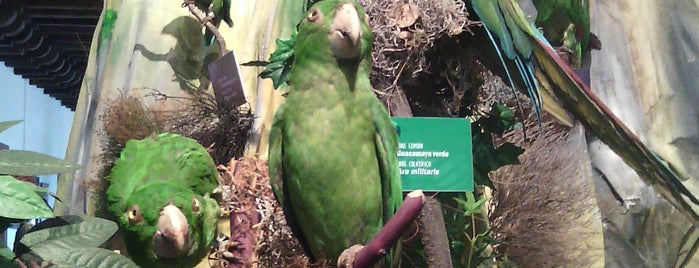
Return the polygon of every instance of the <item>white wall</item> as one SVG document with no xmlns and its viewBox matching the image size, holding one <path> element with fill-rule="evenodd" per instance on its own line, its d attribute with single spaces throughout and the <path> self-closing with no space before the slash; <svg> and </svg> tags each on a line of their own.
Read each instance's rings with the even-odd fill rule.
<svg viewBox="0 0 699 268">
<path fill-rule="evenodd" d="M 0 62 L 0 121 L 21 120 L 24 121 L 0 133 L 0 142 L 8 145 L 10 149 L 17 149 L 35 151 L 63 159 L 64 157 L 72 124 L 74 113 L 67 108 L 61 105 L 59 101 L 43 93 L 43 90 L 31 85 L 20 76 L 14 74 L 12 69 Z M 56 175 L 40 176 L 41 183 L 48 183 L 50 191 L 55 193 L 57 185 L 56 180 Z M 9 247 L 14 240 L 14 230 L 10 229 L 7 233 Z M 53 200 L 49 200 L 49 204 L 53 205 Z"/>
</svg>

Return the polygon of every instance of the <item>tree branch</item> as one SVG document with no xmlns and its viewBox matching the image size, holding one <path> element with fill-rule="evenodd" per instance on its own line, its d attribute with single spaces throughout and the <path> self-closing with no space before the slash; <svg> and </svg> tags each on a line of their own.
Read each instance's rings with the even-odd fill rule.
<svg viewBox="0 0 699 268">
<path fill-rule="evenodd" d="M 421 235 L 421 240 L 423 244 L 428 267 L 434 268 L 439 267 L 453 267 L 452 262 L 450 248 L 440 202 L 434 198 L 428 197 L 424 206 L 420 213 L 419 223 Z"/>
<path fill-rule="evenodd" d="M 221 57 L 228 53 L 228 50 L 226 49 L 226 45 L 225 41 L 218 30 L 218 28 L 210 21 L 206 19 L 206 15 L 200 10 L 195 5 L 194 1 L 189 0 L 185 0 L 182 7 L 186 6 L 193 15 L 213 33 L 218 44 L 220 49 Z"/>
<path fill-rule="evenodd" d="M 425 202 L 425 196 L 421 190 L 416 190 L 409 193 L 399 208 L 393 216 L 375 236 L 364 246 L 360 249 L 354 246 L 344 251 L 339 258 L 337 267 L 368 267 L 372 264 L 377 262 L 387 254 L 388 250 L 394 246 L 400 237 L 410 225 L 417 217 Z"/>
</svg>

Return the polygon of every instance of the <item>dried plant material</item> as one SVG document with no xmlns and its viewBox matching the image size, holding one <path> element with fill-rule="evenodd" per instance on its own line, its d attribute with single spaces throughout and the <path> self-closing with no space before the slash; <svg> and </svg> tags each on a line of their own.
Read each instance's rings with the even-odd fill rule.
<svg viewBox="0 0 699 268">
<path fill-rule="evenodd" d="M 225 252 L 221 252 L 217 258 L 218 267 L 305 267 L 309 265 L 301 247 L 286 223 L 283 213 L 276 200 L 270 186 L 266 161 L 253 158 L 244 158 L 242 159 L 231 159 L 227 166 L 220 165 L 221 182 L 224 189 L 222 207 L 229 211 L 232 219 L 231 224 L 231 237 L 227 243 Z"/>
<path fill-rule="evenodd" d="M 392 11 L 397 14 L 392 14 L 392 17 L 397 18 L 396 23 L 398 27 L 402 28 L 406 28 L 415 24 L 419 17 L 419 11 L 418 7 L 414 4 L 410 3 L 404 3 L 399 8 Z"/>
<path fill-rule="evenodd" d="M 372 73 L 372 83 L 379 91 L 386 92 L 396 87 L 395 81 L 403 70 L 409 72 L 414 75 L 424 70 L 429 63 L 424 53 L 433 47 L 435 39 L 444 36 L 452 36 L 460 34 L 469 24 L 465 5 L 462 1 L 440 0 L 414 0 L 406 1 L 400 0 L 376 1 L 360 0 L 370 19 L 374 40 L 372 55 L 373 66 Z"/>
<path fill-rule="evenodd" d="M 163 130 L 165 118 L 159 118 L 156 113 L 146 108 L 142 101 L 138 97 L 122 93 L 115 98 L 109 101 L 110 104 L 105 113 L 101 118 L 104 122 L 105 131 L 107 135 L 119 144 L 125 145 L 128 140 L 133 139 L 142 139 L 152 134 Z"/>
<path fill-rule="evenodd" d="M 226 163 L 232 158 L 237 158 L 242 157 L 251 128 L 252 130 L 253 115 L 250 109 L 245 105 L 232 110 L 229 110 L 217 105 L 215 97 L 211 94 L 201 91 L 190 92 L 189 100 L 190 105 L 180 110 L 174 112 L 173 119 L 170 123 L 172 127 L 168 131 L 190 137 L 196 140 L 206 148 L 216 163 Z M 155 89 L 152 95 L 158 98 L 169 98 Z"/>
</svg>

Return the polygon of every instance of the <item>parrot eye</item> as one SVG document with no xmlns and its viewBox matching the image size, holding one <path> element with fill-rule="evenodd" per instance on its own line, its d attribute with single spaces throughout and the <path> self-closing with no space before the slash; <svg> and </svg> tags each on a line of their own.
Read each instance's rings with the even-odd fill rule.
<svg viewBox="0 0 699 268">
<path fill-rule="evenodd" d="M 199 200 L 194 197 L 192 197 L 192 209 L 195 213 L 199 213 L 200 209 L 200 204 Z"/>
<path fill-rule="evenodd" d="M 315 9 L 308 13 L 307 18 L 308 21 L 313 22 L 317 21 L 321 16 L 321 12 L 317 9 Z"/>
<path fill-rule="evenodd" d="M 137 205 L 133 205 L 129 207 L 126 213 L 129 221 L 132 224 L 140 222 L 143 220 L 143 216 L 140 211 L 139 207 Z"/>
</svg>

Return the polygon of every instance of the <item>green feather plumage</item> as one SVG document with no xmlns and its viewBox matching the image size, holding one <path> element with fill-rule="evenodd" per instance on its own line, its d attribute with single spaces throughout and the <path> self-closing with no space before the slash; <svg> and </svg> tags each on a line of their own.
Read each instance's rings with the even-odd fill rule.
<svg viewBox="0 0 699 268">
<path fill-rule="evenodd" d="M 194 140 L 175 134 L 166 133 L 139 140 L 129 140 L 108 176 L 110 185 L 107 191 L 109 210 L 115 217 L 124 235 L 124 239 L 129 255 L 135 262 L 143 267 L 192 267 L 205 256 L 216 234 L 216 223 L 219 211 L 217 202 L 209 196 L 218 186 L 218 174 L 214 162 L 204 148 Z M 158 214 L 162 208 L 171 203 L 180 208 L 187 219 L 190 227 L 189 233 L 194 244 L 188 255 L 174 259 L 155 259 L 152 238 L 155 231 Z M 138 205 L 143 218 L 141 222 L 133 224 L 129 222 L 126 212 L 133 205 Z M 193 208 L 194 198 L 201 208 L 196 213 Z"/>
<path fill-rule="evenodd" d="M 589 0 L 532 0 L 533 3 L 537 10 L 536 24 L 543 27 L 545 33 L 547 38 L 550 42 L 559 45 L 563 40 L 564 34 L 570 23 L 574 24 L 576 29 L 576 36 L 580 46 L 583 50 L 587 49 L 590 36 L 590 25 Z"/>
<path fill-rule="evenodd" d="M 396 155 L 397 151 L 397 138 L 388 113 L 373 92 L 369 81 L 372 37 L 365 13 L 360 5 L 353 1 L 320 1 L 310 9 L 308 14 L 320 12 L 320 20 L 313 22 L 306 18 L 298 26 L 298 33 L 294 50 L 295 55 L 288 83 L 289 91 L 285 102 L 276 113 L 270 134 L 269 165 L 270 178 L 275 195 L 283 208 L 287 221 L 309 255 L 316 260 L 324 259 L 333 262 L 343 250 L 355 244 L 365 244 L 393 214 L 402 201 L 402 196 Z M 357 59 L 338 59 L 333 55 L 328 35 L 337 8 L 344 3 L 353 3 L 361 22 L 360 52 Z"/>
<path fill-rule="evenodd" d="M 526 18 L 519 6 L 514 0 L 471 0 L 471 6 L 482 22 L 497 52 L 513 91 L 515 90 L 514 80 L 506 63 L 506 59 L 515 63 L 516 69 L 524 83 L 527 92 L 532 102 L 537 121 L 541 122 L 540 110 L 543 106 L 538 83 L 534 75 L 533 64 L 534 58 L 532 57 L 533 49 L 532 38 L 541 39 L 546 42 L 544 38 Z M 497 42 L 493 37 L 497 37 Z M 518 101 L 518 106 L 522 109 L 520 105 Z M 501 50 L 504 57 L 501 55 Z"/>
</svg>

